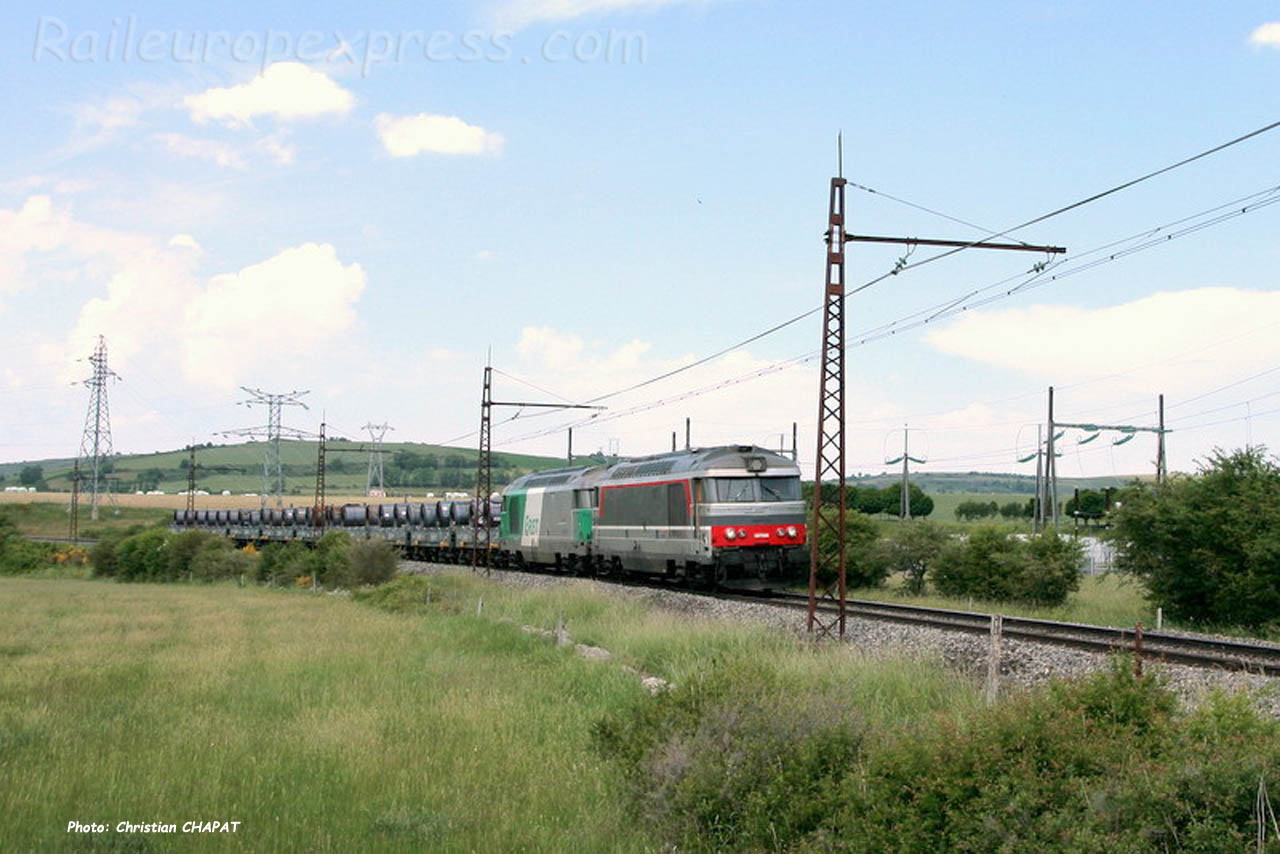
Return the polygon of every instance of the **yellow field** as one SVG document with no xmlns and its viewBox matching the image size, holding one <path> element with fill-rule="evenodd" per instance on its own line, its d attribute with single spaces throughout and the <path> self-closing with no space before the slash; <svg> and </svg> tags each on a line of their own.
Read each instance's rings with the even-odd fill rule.
<svg viewBox="0 0 1280 854">
<path fill-rule="evenodd" d="M 118 506 L 132 508 L 186 509 L 186 495 L 148 495 L 118 494 L 113 497 Z M 256 496 L 230 495 L 196 495 L 195 500 L 196 509 L 251 509 L 259 506 L 260 498 Z M 0 492 L 0 504 L 50 503 L 69 504 L 71 494 L 63 492 L 10 493 Z M 369 498 L 359 495 L 328 495 L 325 500 L 327 504 L 397 502 L 412 501 L 416 498 L 390 497 L 383 499 Z M 312 506 L 312 500 L 309 496 L 285 496 L 284 506 Z M 87 506 L 87 496 L 81 493 L 81 506 Z M 101 497 L 100 506 L 109 506 L 106 497 Z M 426 500 L 424 496 L 415 500 Z"/>
</svg>

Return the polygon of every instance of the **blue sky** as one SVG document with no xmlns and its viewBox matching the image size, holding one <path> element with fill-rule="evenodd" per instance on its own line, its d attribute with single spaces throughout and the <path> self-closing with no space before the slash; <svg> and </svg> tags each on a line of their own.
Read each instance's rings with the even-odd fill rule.
<svg viewBox="0 0 1280 854">
<path fill-rule="evenodd" d="M 849 181 L 849 207 L 851 232 L 971 239 L 1004 229 L 1280 119 L 1280 11 L 1274 4 L 1124 3 L 784 3 L 767 0 L 483 0 L 425 5 L 237 4 L 186 10 L 171 4 L 9 4 L 0 15 L 7 144 L 0 171 L 0 460 L 74 454 L 86 404 L 84 355 L 105 334 L 122 380 L 111 389 L 115 447 L 130 451 L 176 447 L 255 422 L 237 387 L 310 390 L 311 411 L 290 411 L 285 423 L 312 430 L 322 409 L 333 427 L 352 436 L 365 421 L 390 421 L 395 439 L 474 442 L 482 366 L 491 347 L 499 398 L 588 400 L 694 361 L 820 304 L 826 196 L 841 129 Z M 1187 470 L 1214 446 L 1277 442 L 1280 366 L 1279 208 L 1262 205 L 1228 221 L 849 351 L 850 472 L 879 470 L 910 422 L 931 470 L 1030 470 L 1014 459 L 1031 451 L 1047 385 L 1058 386 L 1060 419 L 1151 424 L 1157 392 L 1170 410 L 1170 465 Z M 802 461 L 813 461 L 817 365 L 771 366 L 818 348 L 816 315 L 710 363 L 606 402 L 611 409 L 574 430 L 579 452 L 617 444 L 625 455 L 662 451 L 690 416 L 695 443 L 776 442 L 798 421 Z M 1063 272 L 1097 257 L 1085 252 L 1280 185 L 1280 129 L 1014 235 L 1020 240 L 1068 246 Z M 969 251 L 887 280 L 848 299 L 849 337 L 1026 272 L 1040 256 Z M 1076 444 L 1069 436 L 1061 472 L 1094 475 L 1148 470 L 1153 442 Z M 562 454 L 571 415 L 524 412 L 495 431 L 496 450 Z M 851 244 L 849 282 L 857 285 L 891 269 L 905 249 Z M 883 193 L 979 226 L 972 228 L 894 201 Z"/>
</svg>

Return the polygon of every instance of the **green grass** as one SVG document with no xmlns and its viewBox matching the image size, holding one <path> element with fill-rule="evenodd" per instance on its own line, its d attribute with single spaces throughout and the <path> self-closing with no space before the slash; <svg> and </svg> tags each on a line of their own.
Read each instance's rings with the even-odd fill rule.
<svg viewBox="0 0 1280 854">
<path fill-rule="evenodd" d="M 614 663 L 588 662 L 518 628 L 524 622 L 549 627 L 562 612 L 576 641 L 606 646 L 624 662 L 678 682 L 738 660 L 775 667 L 796 681 L 827 685 L 875 719 L 892 720 L 926 711 L 977 706 L 974 689 L 937 669 L 917 662 L 869 662 L 846 648 L 811 649 L 780 633 L 652 611 L 642 603 L 580 589 L 522 591 L 453 576 L 402 581 L 380 596 L 393 613 L 340 597 L 229 586 L 116 584 L 97 581 L 0 579 L 0 850 L 82 850 L 89 842 L 64 831 L 69 820 L 182 822 L 193 817 L 241 821 L 238 834 L 204 838 L 199 845 L 218 850 L 641 851 L 659 848 L 648 827 L 626 813 L 613 769 L 590 747 L 590 728 L 606 713 L 648 701 L 636 679 Z M 194 840 L 181 836 L 117 837 L 112 833 L 98 844 L 133 844 L 157 851 L 187 849 Z"/>
<path fill-rule="evenodd" d="M 43 502 L 39 503 L 14 503 L 0 505 L 0 516 L 8 518 L 21 534 L 29 536 L 54 537 L 67 537 L 69 529 L 69 505 Z M 172 510 L 155 508 L 112 508 L 108 506 L 100 508 L 100 519 L 96 523 L 90 519 L 90 509 L 82 503 L 79 509 L 79 536 L 85 539 L 97 539 L 104 531 L 125 529 L 137 525 L 149 526 L 167 522 L 172 516 Z"/>
<path fill-rule="evenodd" d="M 1070 595 L 1066 603 L 1056 607 L 1039 607 L 1009 602 L 998 602 L 930 594 L 915 597 L 904 592 L 896 579 L 883 588 L 853 590 L 849 594 L 851 598 L 879 601 L 889 601 L 917 605 L 1051 620 L 1075 622 L 1106 626 L 1131 627 L 1140 619 L 1147 628 L 1155 627 L 1156 607 L 1144 599 L 1142 588 L 1135 579 L 1116 572 L 1082 576 L 1080 589 Z M 1175 628 L 1166 622 L 1166 627 Z"/>
</svg>

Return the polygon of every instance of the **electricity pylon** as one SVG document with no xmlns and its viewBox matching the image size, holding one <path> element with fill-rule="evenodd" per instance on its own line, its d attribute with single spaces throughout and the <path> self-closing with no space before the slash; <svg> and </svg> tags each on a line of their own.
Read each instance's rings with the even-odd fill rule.
<svg viewBox="0 0 1280 854">
<path fill-rule="evenodd" d="M 77 481 L 84 476 L 84 469 L 88 469 L 91 497 L 91 520 L 97 521 L 99 517 L 99 497 L 106 463 L 113 454 L 107 389 L 109 379 L 121 379 L 108 365 L 106 338 L 100 335 L 93 354 L 87 359 L 93 365 L 93 376 L 83 381 L 90 390 L 90 397 L 76 467 Z M 108 490 L 109 500 L 114 504 L 114 498 Z M 72 489 L 78 492 L 78 482 Z"/>
</svg>

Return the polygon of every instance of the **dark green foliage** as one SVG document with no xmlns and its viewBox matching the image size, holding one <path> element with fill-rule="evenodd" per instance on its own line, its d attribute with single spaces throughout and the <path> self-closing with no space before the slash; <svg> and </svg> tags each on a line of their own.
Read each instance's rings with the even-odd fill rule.
<svg viewBox="0 0 1280 854">
<path fill-rule="evenodd" d="M 934 506 L 933 499 L 924 493 L 920 487 L 914 484 L 909 484 L 908 492 L 911 516 L 915 518 L 924 518 L 932 513 Z M 895 516 L 901 516 L 901 499 L 902 491 L 901 484 L 888 485 L 882 489 L 879 504 L 882 512 Z M 865 492 L 868 488 L 859 488 L 859 493 Z"/>
<path fill-rule="evenodd" d="M 1102 517 L 1106 510 L 1106 496 L 1101 492 L 1089 489 L 1079 490 L 1078 498 L 1074 495 L 1063 504 L 1063 513 L 1068 516 L 1074 516 L 1085 519 L 1097 519 Z"/>
<path fill-rule="evenodd" d="M 901 484 L 892 484 L 882 488 L 869 485 L 859 486 L 846 486 L 846 510 L 871 515 L 886 513 L 896 516 L 900 513 L 901 495 Z M 935 501 L 914 484 L 910 484 L 911 515 L 922 518 L 932 514 Z M 839 489 L 836 484 L 824 483 L 822 487 L 823 503 L 829 505 L 839 501 Z M 812 507 L 813 483 L 802 483 L 802 493 L 807 503 Z"/>
<path fill-rule="evenodd" d="M 1024 518 L 1029 518 L 1033 515 L 1034 509 L 1034 499 L 1025 503 L 1014 501 L 1008 502 L 1000 506 L 1000 514 L 1002 518 L 1013 520 Z"/>
<path fill-rule="evenodd" d="M 282 584 L 291 582 L 294 578 L 309 574 L 309 570 L 304 565 L 310 550 L 300 542 L 281 543 L 273 542 L 263 547 L 259 554 L 257 570 L 257 580 L 272 584 Z"/>
<path fill-rule="evenodd" d="M 55 549 L 53 544 L 27 541 L 20 536 L 6 513 L 0 512 L 0 575 L 13 575 L 26 573 L 48 566 Z"/>
<path fill-rule="evenodd" d="M 1084 559 L 1083 546 L 1074 539 L 1047 531 L 1019 543 L 1018 549 L 1020 560 L 1019 570 L 1013 581 L 1012 599 L 1038 605 L 1056 605 L 1065 602 L 1070 593 L 1080 589 L 1080 568 Z"/>
<path fill-rule="evenodd" d="M 968 521 L 993 517 L 999 513 L 999 507 L 995 501 L 982 502 L 970 500 L 959 503 L 954 512 L 958 520 Z"/>
<path fill-rule="evenodd" d="M 1118 566 L 1142 579 L 1152 600 L 1178 619 L 1226 625 L 1260 626 L 1275 622 L 1280 611 L 1280 468 L 1257 447 L 1226 454 L 1218 450 L 1194 477 L 1172 477 L 1164 487 L 1137 485 L 1112 512 L 1114 537 L 1119 549 Z"/>
<path fill-rule="evenodd" d="M 398 555 L 388 543 L 378 540 L 364 540 L 351 543 L 345 552 L 344 560 L 332 562 L 321 576 L 326 586 L 352 588 L 368 585 L 379 585 L 391 580 L 398 566 Z"/>
<path fill-rule="evenodd" d="M 223 539 L 210 532 L 202 530 L 188 530 L 171 537 L 169 548 L 169 564 L 168 577 L 172 579 L 186 579 L 191 569 L 191 564 L 194 557 L 211 543 Z"/>
<path fill-rule="evenodd" d="M 927 521 L 919 521 L 896 526 L 888 536 L 880 541 L 877 546 L 882 560 L 888 573 L 903 573 L 905 577 L 905 590 L 917 594 L 924 592 L 926 574 L 929 568 L 949 539 L 945 531 L 935 524 Z"/>
<path fill-rule="evenodd" d="M 249 579 L 255 576 L 257 557 L 235 547 L 231 542 L 224 539 L 215 539 L 208 543 L 196 553 L 189 563 L 192 576 L 195 580 L 210 581 L 237 579 L 242 575 Z"/>
<path fill-rule="evenodd" d="M 995 528 L 983 527 L 970 532 L 966 541 L 953 541 L 944 548 L 933 563 L 930 579 L 937 590 L 944 595 L 967 596 L 997 600 L 1010 598 L 1010 585 L 1008 577 L 1014 568 L 1011 564 L 1017 541 Z"/>
<path fill-rule="evenodd" d="M 878 530 L 874 522 L 860 513 L 847 513 L 846 518 L 845 538 L 846 550 L 846 580 L 849 588 L 879 586 L 889 574 L 876 546 Z M 833 532 L 827 528 L 819 532 L 816 546 L 827 555 L 833 554 L 838 545 Z M 830 579 L 824 576 L 819 578 L 819 583 L 828 584 L 834 579 L 833 573 Z M 833 561 L 828 561 L 825 565 L 830 566 Z"/>
<path fill-rule="evenodd" d="M 818 694 L 788 691 L 768 674 L 736 668 L 692 678 L 669 694 L 641 701 L 600 721 L 592 731 L 597 750 L 618 763 L 634 810 L 672 848 L 694 851 L 913 852 L 919 851 L 1084 852 L 1245 851 L 1255 836 L 1254 805 L 1260 779 L 1275 789 L 1280 778 L 1280 723 L 1257 714 L 1243 697 L 1213 697 L 1194 714 L 1179 715 L 1175 699 L 1157 676 L 1136 677 L 1129 660 L 1120 656 L 1109 669 L 1084 680 L 1018 695 L 991 709 L 872 728 L 846 702 L 831 708 Z"/>
<path fill-rule="evenodd" d="M 1076 541 L 1047 532 L 1025 540 L 1007 535 L 995 528 L 985 527 L 973 530 L 965 541 L 954 541 L 947 544 L 933 562 L 930 577 L 936 589 L 945 595 L 966 596 L 996 601 L 1020 601 L 1041 605 L 1060 605 L 1079 585 L 1079 570 L 1083 557 L 1082 547 Z"/>
<path fill-rule="evenodd" d="M 24 486 L 37 486 L 44 482 L 44 478 L 43 467 L 39 465 L 31 465 L 23 468 L 19 474 L 19 483 Z"/>
<path fill-rule="evenodd" d="M 169 548 L 173 535 L 162 529 L 150 529 L 124 538 L 114 548 L 114 576 L 123 581 L 169 581 L 175 578 L 171 571 Z"/>
</svg>

